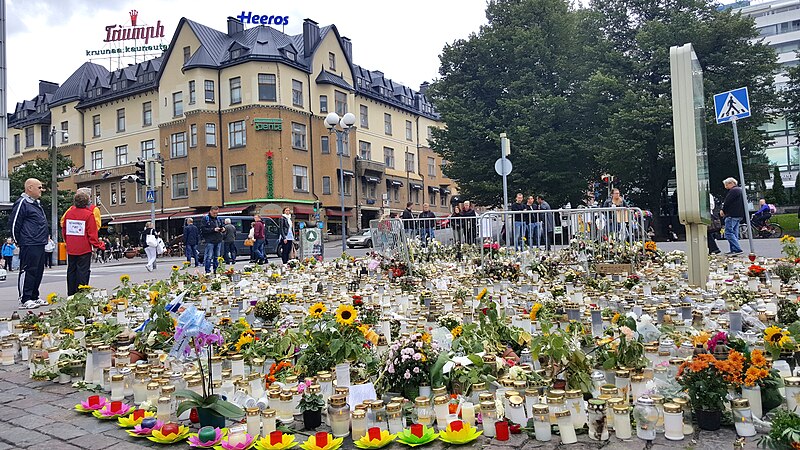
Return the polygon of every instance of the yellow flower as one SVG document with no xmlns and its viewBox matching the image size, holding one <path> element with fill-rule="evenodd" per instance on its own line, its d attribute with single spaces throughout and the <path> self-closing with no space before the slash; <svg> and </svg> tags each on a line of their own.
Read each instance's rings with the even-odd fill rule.
<svg viewBox="0 0 800 450">
<path fill-rule="evenodd" d="M 648 241 L 644 243 L 644 248 L 647 252 L 648 251 L 654 252 L 657 251 L 657 244 L 653 241 Z"/>
<path fill-rule="evenodd" d="M 695 346 L 700 345 L 704 345 L 710 338 L 710 333 L 704 331 L 699 334 L 693 338 L 693 339 Z"/>
<path fill-rule="evenodd" d="M 241 351 L 241 348 L 245 345 L 252 343 L 254 341 L 254 337 L 252 333 L 253 332 L 249 332 L 245 331 L 241 335 L 235 346 L 237 352 Z"/>
<path fill-rule="evenodd" d="M 780 238 L 780 242 L 783 243 L 795 243 L 796 240 L 795 237 L 794 237 L 790 235 L 785 235 Z"/>
<path fill-rule="evenodd" d="M 340 304 L 336 311 L 335 317 L 337 322 L 343 325 L 351 325 L 356 321 L 357 314 L 353 306 L 350 305 Z"/>
<path fill-rule="evenodd" d="M 56 303 L 57 298 L 57 294 L 53 292 L 48 295 L 46 299 L 48 304 L 52 304 Z"/>
<path fill-rule="evenodd" d="M 224 263 L 224 261 L 225 261 L 223 257 L 221 257 L 221 256 L 217 258 L 217 261 L 220 263 Z"/>
<path fill-rule="evenodd" d="M 238 322 L 239 324 L 245 328 L 245 330 L 249 330 L 251 329 L 251 325 L 247 322 L 245 318 L 240 318 Z"/>
<path fill-rule="evenodd" d="M 479 302 L 480 301 L 484 298 L 487 293 L 487 288 L 483 288 L 479 293 L 476 298 Z"/>
<path fill-rule="evenodd" d="M 452 330 L 451 331 L 453 338 L 457 338 L 458 337 L 463 333 L 463 329 L 461 325 L 458 325 Z"/>
<path fill-rule="evenodd" d="M 615 313 L 611 320 L 612 325 L 613 324 L 616 324 L 619 320 L 621 316 L 620 315 L 619 313 Z"/>
<path fill-rule="evenodd" d="M 159 293 L 158 291 L 150 291 L 149 294 L 149 300 L 151 305 L 154 305 L 158 299 Z"/>
<path fill-rule="evenodd" d="M 130 281 L 130 277 L 128 274 L 124 274 L 120 276 L 120 280 L 122 283 L 126 283 Z"/>
<path fill-rule="evenodd" d="M 71 335 L 74 335 L 74 331 L 71 329 L 67 328 L 62 330 L 63 333 Z"/>
<path fill-rule="evenodd" d="M 319 302 L 318 302 L 311 306 L 309 310 L 309 316 L 310 316 L 314 318 L 320 318 L 327 310 L 327 309 L 323 303 Z"/>
<path fill-rule="evenodd" d="M 176 265 L 173 265 L 172 267 L 172 271 L 177 272 L 179 269 L 180 268 Z"/>
<path fill-rule="evenodd" d="M 191 265 L 192 264 L 188 261 L 184 261 L 183 264 L 184 267 L 187 267 Z"/>
<path fill-rule="evenodd" d="M 107 314 L 111 313 L 113 309 L 110 303 L 102 307 L 102 310 L 101 310 L 103 314 Z"/>
<path fill-rule="evenodd" d="M 201 286 L 201 292 L 206 292 L 207 288 L 208 287 L 204 284 L 202 285 Z"/>
<path fill-rule="evenodd" d="M 790 334 L 788 330 L 784 330 L 779 327 L 775 326 L 769 326 L 765 331 L 765 338 L 764 336 L 765 343 L 768 343 L 777 347 L 782 347 L 790 342 L 791 338 L 789 336 Z"/>
<path fill-rule="evenodd" d="M 93 288 L 89 285 L 79 285 L 78 288 L 79 291 L 91 290 Z"/>
<path fill-rule="evenodd" d="M 530 320 L 534 322 L 537 318 L 538 313 L 543 306 L 541 303 L 535 303 L 531 308 L 530 315 Z"/>
<path fill-rule="evenodd" d="M 422 341 L 429 344 L 431 341 L 431 335 L 428 333 L 422 333 L 421 338 Z"/>
<path fill-rule="evenodd" d="M 219 320 L 219 325 L 227 325 L 231 323 L 231 319 L 228 317 L 224 317 Z"/>
</svg>

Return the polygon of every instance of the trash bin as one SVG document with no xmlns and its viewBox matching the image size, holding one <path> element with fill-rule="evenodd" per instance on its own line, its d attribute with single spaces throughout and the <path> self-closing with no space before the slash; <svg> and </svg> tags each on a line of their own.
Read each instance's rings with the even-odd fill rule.
<svg viewBox="0 0 800 450">
<path fill-rule="evenodd" d="M 67 264 L 67 256 L 66 243 L 62 242 L 58 242 L 58 265 L 63 265 Z"/>
</svg>

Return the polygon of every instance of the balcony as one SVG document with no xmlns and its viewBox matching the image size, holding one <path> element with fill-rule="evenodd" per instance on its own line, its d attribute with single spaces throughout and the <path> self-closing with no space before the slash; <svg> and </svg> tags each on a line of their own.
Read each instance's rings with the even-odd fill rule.
<svg viewBox="0 0 800 450">
<path fill-rule="evenodd" d="M 105 168 L 96 170 L 86 169 L 74 176 L 74 182 L 78 184 L 101 180 L 115 179 L 127 175 L 134 174 L 136 167 L 132 164 L 127 164 L 127 165 Z"/>
<path fill-rule="evenodd" d="M 385 172 L 385 164 L 375 161 L 359 158 L 356 159 L 356 164 L 357 176 L 360 177 L 366 175 L 368 172 L 374 175 L 382 176 Z"/>
</svg>

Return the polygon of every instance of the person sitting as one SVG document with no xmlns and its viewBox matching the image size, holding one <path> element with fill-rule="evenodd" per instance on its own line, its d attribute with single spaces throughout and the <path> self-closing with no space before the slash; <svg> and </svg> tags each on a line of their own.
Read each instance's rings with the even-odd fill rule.
<svg viewBox="0 0 800 450">
<path fill-rule="evenodd" d="M 772 215 L 771 205 L 767 204 L 765 199 L 761 198 L 759 201 L 760 208 L 755 212 L 752 218 L 752 225 L 757 229 L 761 231 L 765 228 L 767 222 Z"/>
</svg>

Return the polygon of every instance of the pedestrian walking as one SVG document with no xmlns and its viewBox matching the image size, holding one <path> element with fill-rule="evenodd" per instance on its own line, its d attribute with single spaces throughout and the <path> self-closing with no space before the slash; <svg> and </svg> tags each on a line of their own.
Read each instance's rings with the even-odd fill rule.
<svg viewBox="0 0 800 450">
<path fill-rule="evenodd" d="M 266 264 L 267 260 L 266 253 L 266 241 L 265 226 L 259 215 L 254 215 L 254 221 L 253 230 L 254 242 L 253 251 L 255 255 L 256 264 Z"/>
<path fill-rule="evenodd" d="M 16 250 L 16 246 L 13 242 L 13 239 L 9 237 L 2 246 L 1 252 L 4 262 L 4 266 L 5 270 L 9 272 L 13 270 L 13 261 L 14 251 Z"/>
<path fill-rule="evenodd" d="M 291 208 L 287 206 L 284 210 L 279 222 L 280 222 L 279 230 L 280 234 L 280 251 L 283 264 L 288 262 L 292 255 L 294 236 L 293 222 L 291 214 Z"/>
<path fill-rule="evenodd" d="M 140 243 L 144 248 L 145 253 L 147 257 L 146 269 L 152 272 L 155 268 L 157 253 L 158 238 L 157 233 L 153 226 L 153 223 L 147 222 L 144 229 L 141 233 L 140 238 Z"/>
<path fill-rule="evenodd" d="M 44 250 L 49 232 L 46 216 L 41 204 L 40 199 L 44 187 L 38 179 L 30 178 L 25 181 L 24 192 L 14 203 L 9 220 L 9 227 L 12 233 L 12 237 L 19 247 L 20 264 L 18 282 L 18 290 L 19 300 L 22 308 L 31 309 L 48 304 L 45 299 L 40 298 L 39 288 L 42 280 L 46 254 Z"/>
<path fill-rule="evenodd" d="M 228 264 L 234 264 L 237 257 L 237 250 L 235 245 L 236 235 L 236 227 L 231 223 L 231 219 L 227 218 L 224 221 L 224 233 L 223 242 L 224 248 L 223 255 Z"/>
<path fill-rule="evenodd" d="M 738 185 L 738 181 L 734 178 L 730 177 L 723 180 L 723 184 L 728 193 L 723 203 L 720 213 L 720 217 L 724 218 L 724 232 L 726 240 L 728 240 L 730 250 L 726 255 L 737 255 L 743 252 L 739 244 L 739 227 L 742 220 L 745 216 L 744 201 L 742 190 Z"/>
<path fill-rule="evenodd" d="M 51 236 L 48 236 L 48 241 L 44 248 L 46 255 L 46 259 L 45 261 L 46 267 L 51 268 L 53 267 L 52 261 L 53 259 L 53 254 L 56 248 L 55 242 L 53 240 Z"/>
<path fill-rule="evenodd" d="M 542 223 L 543 229 L 542 233 L 545 238 L 545 249 L 549 251 L 554 241 L 554 217 L 552 212 L 546 212 L 543 216 L 543 221 Z M 545 201 L 542 195 L 537 195 L 537 201 L 539 210 L 550 210 L 551 208 L 548 202 Z"/>
<path fill-rule="evenodd" d="M 73 295 L 78 292 L 78 286 L 89 284 L 92 253 L 93 246 L 103 252 L 106 248 L 105 243 L 98 238 L 98 230 L 93 212 L 89 208 L 89 196 L 84 192 L 77 192 L 74 197 L 74 208 L 70 208 L 64 217 L 65 226 L 61 229 L 65 240 L 67 253 L 67 296 Z"/>
<path fill-rule="evenodd" d="M 183 238 L 185 249 L 186 259 L 191 264 L 193 258 L 194 260 L 194 266 L 198 268 L 199 262 L 199 256 L 197 247 L 199 243 L 199 231 L 196 225 L 193 224 L 193 218 L 187 218 L 183 230 Z"/>
<path fill-rule="evenodd" d="M 224 226 L 222 222 L 218 217 L 218 212 L 219 208 L 216 206 L 212 206 L 208 214 L 203 217 L 203 222 L 200 231 L 205 243 L 204 259 L 205 273 L 211 273 L 212 266 L 215 273 L 219 265 L 218 259 L 221 255 L 221 248 L 223 240 Z"/>
</svg>

